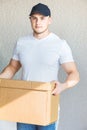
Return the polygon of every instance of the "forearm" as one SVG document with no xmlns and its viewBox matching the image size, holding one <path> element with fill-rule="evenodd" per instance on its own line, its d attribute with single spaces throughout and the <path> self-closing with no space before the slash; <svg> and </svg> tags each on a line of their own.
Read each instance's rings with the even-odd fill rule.
<svg viewBox="0 0 87 130">
<path fill-rule="evenodd" d="M 64 83 L 59 83 L 63 86 L 62 87 L 64 90 L 74 86 L 79 82 L 79 73 L 77 68 L 74 62 L 68 62 L 70 63 L 66 63 L 62 64 L 63 69 L 64 69 L 67 75 L 66 80 L 65 79 Z"/>
<path fill-rule="evenodd" d="M 57 81 L 53 82 L 55 83 L 55 88 L 52 93 L 54 95 L 55 95 L 59 94 L 65 90 L 74 86 L 79 82 L 79 73 L 78 72 L 74 73 L 76 72 L 72 73 L 68 74 L 68 75 L 65 81 L 63 82 L 65 83 L 62 83 Z"/>
<path fill-rule="evenodd" d="M 4 78 L 11 79 L 15 74 L 21 67 L 21 66 L 20 62 L 15 60 L 11 59 L 7 67 L 1 72 L 0 77 L 0 78 Z"/>
<path fill-rule="evenodd" d="M 79 74 L 76 70 L 76 72 L 68 74 L 68 75 L 64 83 L 63 82 L 65 89 L 75 86 L 79 81 Z"/>
<path fill-rule="evenodd" d="M 11 79 L 14 75 L 15 73 L 14 69 L 10 66 L 8 66 L 1 72 L 0 77 L 1 78 Z"/>
</svg>

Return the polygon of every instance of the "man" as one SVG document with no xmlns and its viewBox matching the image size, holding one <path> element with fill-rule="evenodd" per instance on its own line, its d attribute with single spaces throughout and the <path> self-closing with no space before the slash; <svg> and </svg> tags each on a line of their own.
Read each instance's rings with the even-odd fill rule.
<svg viewBox="0 0 87 130">
<path fill-rule="evenodd" d="M 33 81 L 47 82 L 51 81 L 55 81 L 55 88 L 52 93 L 54 95 L 60 94 L 61 92 L 69 88 L 74 86 L 78 83 L 79 79 L 79 74 L 77 70 L 76 66 L 73 59 L 70 47 L 68 45 L 65 40 L 61 40 L 58 36 L 57 37 L 54 33 L 50 32 L 48 28 L 51 23 L 51 14 L 50 10 L 47 5 L 45 5 L 40 3 L 36 5 L 32 8 L 32 9 L 29 16 L 33 32 L 34 33 L 26 37 L 20 38 L 17 43 L 14 50 L 13 56 L 6 68 L 4 69 L 0 75 L 0 78 L 6 78 L 11 79 L 20 68 L 22 67 L 22 80 Z M 43 126 L 33 125 L 29 124 L 17 123 L 17 130 L 55 130 L 55 123 L 51 124 L 47 126 Z M 67 74 L 67 77 L 64 83 L 59 82 L 58 79 L 58 72 L 60 65 L 62 66 L 64 70 Z"/>
</svg>

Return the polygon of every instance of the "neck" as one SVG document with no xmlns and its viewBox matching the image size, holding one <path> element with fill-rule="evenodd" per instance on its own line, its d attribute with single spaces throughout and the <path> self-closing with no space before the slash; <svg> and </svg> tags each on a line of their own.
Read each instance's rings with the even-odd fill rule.
<svg viewBox="0 0 87 130">
<path fill-rule="evenodd" d="M 45 32 L 41 33 L 33 32 L 33 36 L 38 39 L 41 39 L 47 37 L 50 33 L 47 29 Z"/>
</svg>

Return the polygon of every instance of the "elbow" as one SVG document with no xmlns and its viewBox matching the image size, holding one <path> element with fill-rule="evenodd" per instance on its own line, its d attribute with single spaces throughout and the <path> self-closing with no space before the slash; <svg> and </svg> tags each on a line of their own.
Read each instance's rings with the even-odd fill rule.
<svg viewBox="0 0 87 130">
<path fill-rule="evenodd" d="M 76 80 L 76 84 L 79 83 L 80 79 L 80 75 L 78 71 L 77 72 L 76 76 L 77 74 L 76 78 L 77 76 Z"/>
</svg>

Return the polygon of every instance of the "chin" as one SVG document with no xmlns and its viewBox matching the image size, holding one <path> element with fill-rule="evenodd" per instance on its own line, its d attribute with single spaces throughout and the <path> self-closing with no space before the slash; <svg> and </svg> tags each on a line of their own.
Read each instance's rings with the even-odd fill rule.
<svg viewBox="0 0 87 130">
<path fill-rule="evenodd" d="M 42 31 L 33 31 L 37 34 L 42 34 L 44 32 Z"/>
</svg>

